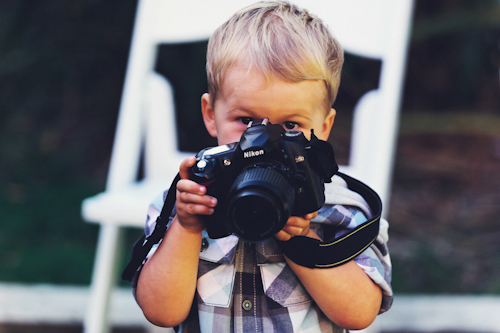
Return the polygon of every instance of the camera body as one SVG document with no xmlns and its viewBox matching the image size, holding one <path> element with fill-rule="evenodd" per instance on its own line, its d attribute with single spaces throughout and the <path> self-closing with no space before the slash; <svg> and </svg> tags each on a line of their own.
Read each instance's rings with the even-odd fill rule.
<svg viewBox="0 0 500 333">
<path fill-rule="evenodd" d="M 233 233 L 246 241 L 257 242 L 271 237 L 282 229 L 290 216 L 302 216 L 318 210 L 325 203 L 324 182 L 331 182 L 331 177 L 339 170 L 335 161 L 333 149 L 330 144 L 317 138 L 311 129 L 311 140 L 307 139 L 301 131 L 285 131 L 282 126 L 269 123 L 267 119 L 250 122 L 239 142 L 203 149 L 197 155 L 195 164 L 190 170 L 190 179 L 207 187 L 207 194 L 217 198 L 218 202 L 213 214 L 202 216 L 208 235 L 212 238 L 221 238 Z"/>
</svg>

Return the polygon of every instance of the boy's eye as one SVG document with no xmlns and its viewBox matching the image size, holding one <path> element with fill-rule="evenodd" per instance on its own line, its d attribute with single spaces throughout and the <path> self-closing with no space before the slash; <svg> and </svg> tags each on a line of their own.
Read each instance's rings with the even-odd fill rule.
<svg viewBox="0 0 500 333">
<path fill-rule="evenodd" d="M 283 126 L 285 130 L 294 130 L 298 128 L 296 127 L 300 127 L 299 126 L 297 123 L 293 122 L 286 122 L 282 124 L 284 125 Z"/>
<path fill-rule="evenodd" d="M 254 119 L 250 117 L 242 117 L 238 119 L 244 124 L 247 125 Z"/>
</svg>

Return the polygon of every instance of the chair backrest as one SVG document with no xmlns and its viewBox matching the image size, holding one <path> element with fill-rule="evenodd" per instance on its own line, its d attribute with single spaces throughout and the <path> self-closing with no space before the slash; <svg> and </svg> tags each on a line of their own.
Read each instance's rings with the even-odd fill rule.
<svg viewBox="0 0 500 333">
<path fill-rule="evenodd" d="M 206 40 L 216 28 L 240 8 L 255 2 L 255 0 L 217 0 L 211 1 L 139 0 L 130 54 L 108 180 L 108 190 L 116 189 L 135 180 L 141 155 L 141 149 L 145 146 L 145 178 L 157 178 L 172 179 L 178 170 L 179 162 L 187 155 L 178 151 L 173 98 L 170 85 L 166 79 L 153 72 L 159 44 Z M 412 6 L 412 0 L 299 0 L 293 1 L 322 17 L 348 53 L 381 60 L 382 64 L 378 89 L 363 96 L 355 109 L 350 159 L 349 165 L 340 168 L 346 172 L 366 182 L 379 192 L 384 202 L 388 202 L 388 193 L 392 169 L 395 137 L 397 130 L 398 116 Z"/>
</svg>

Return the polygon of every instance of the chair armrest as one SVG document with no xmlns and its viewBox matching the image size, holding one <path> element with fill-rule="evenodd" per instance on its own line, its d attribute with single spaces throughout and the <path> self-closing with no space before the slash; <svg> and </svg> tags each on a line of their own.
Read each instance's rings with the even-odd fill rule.
<svg viewBox="0 0 500 333">
<path fill-rule="evenodd" d="M 145 180 L 127 185 L 111 191 L 105 191 L 94 196 L 85 199 L 82 203 L 82 216 L 85 221 L 95 223 L 111 224 L 123 226 L 144 227 L 147 215 L 148 208 L 154 198 L 170 187 L 171 180 L 159 179 L 145 179 Z"/>
</svg>

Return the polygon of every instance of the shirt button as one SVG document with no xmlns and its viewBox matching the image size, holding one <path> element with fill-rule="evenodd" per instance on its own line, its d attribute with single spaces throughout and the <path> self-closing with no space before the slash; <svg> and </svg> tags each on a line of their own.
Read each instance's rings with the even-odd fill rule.
<svg viewBox="0 0 500 333">
<path fill-rule="evenodd" d="M 202 251 L 208 248 L 208 240 L 205 238 L 203 238 L 201 244 L 201 251 Z"/>
<path fill-rule="evenodd" d="M 252 302 L 248 300 L 245 300 L 242 304 L 243 309 L 248 311 L 252 309 Z"/>
</svg>

